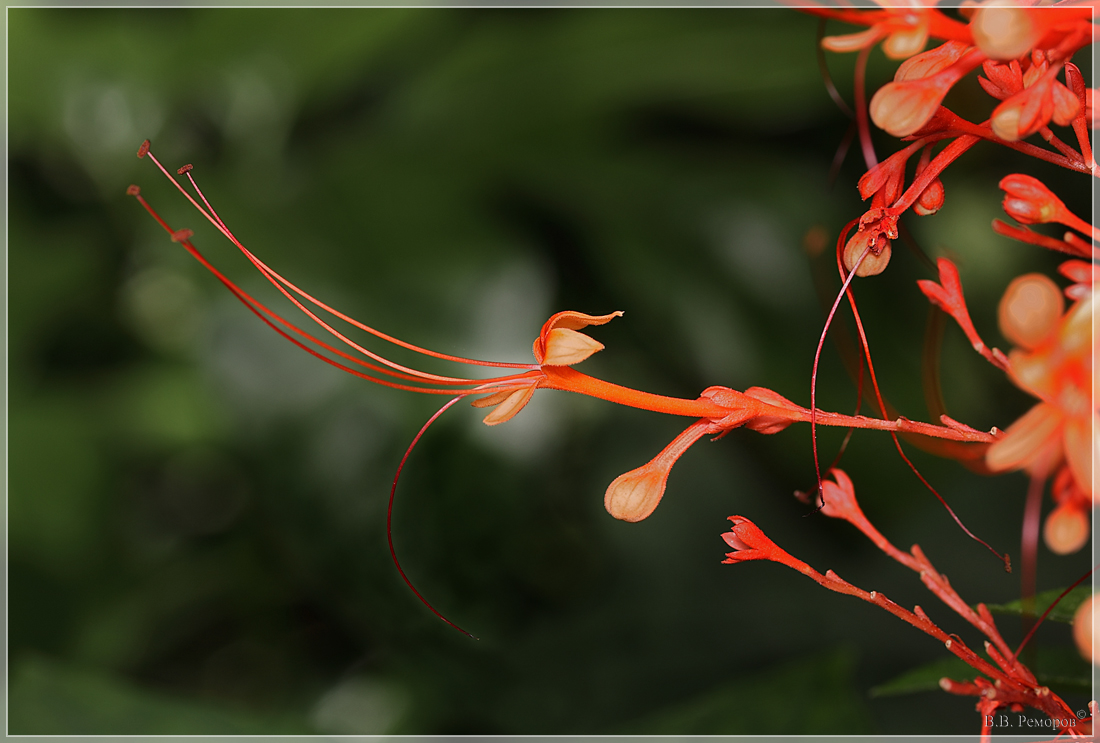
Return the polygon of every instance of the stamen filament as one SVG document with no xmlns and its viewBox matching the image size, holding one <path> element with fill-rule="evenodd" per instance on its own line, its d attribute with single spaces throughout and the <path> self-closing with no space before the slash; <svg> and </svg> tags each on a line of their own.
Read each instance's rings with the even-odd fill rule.
<svg viewBox="0 0 1100 743">
<path fill-rule="evenodd" d="M 207 208 L 205 209 L 193 198 L 148 149 L 147 145 L 143 144 L 142 155 L 148 155 L 157 167 L 204 217 L 242 252 L 280 292 L 312 319 L 349 346 L 384 365 L 396 370 L 431 382 L 447 384 L 477 384 L 479 380 L 437 375 L 419 371 L 390 361 L 355 343 L 326 323 L 305 307 L 285 290 L 284 286 L 324 310 L 364 331 L 391 343 L 422 354 L 445 360 L 480 366 L 512 368 L 529 370 L 538 369 L 537 365 L 486 361 L 471 359 L 435 352 L 395 338 L 353 319 L 318 300 L 284 278 L 260 260 L 237 239 L 216 213 L 190 173 L 190 168 L 182 169 Z"/>
</svg>

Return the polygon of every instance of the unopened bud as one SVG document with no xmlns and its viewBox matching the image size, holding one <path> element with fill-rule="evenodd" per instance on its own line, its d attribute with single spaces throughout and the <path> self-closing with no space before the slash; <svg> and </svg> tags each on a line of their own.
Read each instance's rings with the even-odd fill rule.
<svg viewBox="0 0 1100 743">
<path fill-rule="evenodd" d="M 998 306 L 998 320 L 1002 334 L 1013 344 L 1026 349 L 1032 349 L 1045 339 L 1056 327 L 1064 309 L 1062 294 L 1057 285 L 1047 276 L 1035 273 L 1019 276 L 1010 283 Z"/>
<path fill-rule="evenodd" d="M 894 82 L 899 82 L 927 78 L 943 70 L 955 62 L 967 51 L 971 48 L 963 42 L 955 41 L 949 41 L 935 48 L 911 57 L 902 63 L 898 68 L 894 77 Z"/>
<path fill-rule="evenodd" d="M 935 213 L 943 206 L 945 194 L 942 182 L 938 177 L 927 186 L 913 206 L 914 212 L 921 216 L 927 216 Z"/>
<path fill-rule="evenodd" d="M 882 46 L 884 54 L 891 59 L 907 59 L 923 50 L 928 40 L 928 23 L 924 21 L 911 28 L 894 32 L 887 37 Z"/>
<path fill-rule="evenodd" d="M 987 57 L 997 60 L 1009 60 L 1016 59 L 1029 52 L 1037 41 L 1041 30 L 1036 28 L 1028 9 L 1017 7 L 1004 7 L 1020 4 L 1015 0 L 992 0 L 976 10 L 970 21 L 970 28 L 976 44 Z"/>
<path fill-rule="evenodd" d="M 1012 174 L 1002 179 L 998 187 L 1005 191 L 1006 195 L 1002 205 L 1007 214 L 1023 224 L 1045 223 L 1057 220 L 1064 209 L 1064 204 L 1039 180 L 1023 174 Z"/>
<path fill-rule="evenodd" d="M 631 522 L 641 521 L 650 515 L 658 505 L 664 493 L 671 466 L 666 467 L 661 463 L 652 462 L 644 466 L 621 475 L 610 484 L 605 493 L 605 509 L 616 519 Z"/>
<path fill-rule="evenodd" d="M 875 124 L 892 135 L 899 137 L 905 137 L 921 129 L 934 116 L 946 94 L 955 81 L 955 77 L 950 75 L 937 75 L 927 78 L 889 83 L 878 90 L 873 97 L 869 106 L 870 115 Z"/>
<path fill-rule="evenodd" d="M 890 240 L 881 233 L 874 230 L 864 230 L 856 233 L 845 245 L 842 256 L 845 267 L 850 271 L 855 270 L 856 275 L 862 277 L 877 275 L 884 271 L 889 262 L 891 254 Z"/>
<path fill-rule="evenodd" d="M 1067 555 L 1078 551 L 1088 542 L 1090 530 L 1088 514 L 1074 503 L 1066 503 L 1056 508 L 1048 515 L 1043 530 L 1044 542 L 1051 551 L 1059 555 Z"/>
<path fill-rule="evenodd" d="M 1095 614 L 1097 601 L 1095 594 L 1080 605 L 1074 615 L 1073 626 L 1073 633 L 1075 642 L 1082 656 L 1094 665 L 1100 666 L 1100 644 L 1096 643 L 1095 632 L 1097 623 Z M 1090 706 L 1095 716 L 1096 709 L 1094 701 Z"/>
</svg>

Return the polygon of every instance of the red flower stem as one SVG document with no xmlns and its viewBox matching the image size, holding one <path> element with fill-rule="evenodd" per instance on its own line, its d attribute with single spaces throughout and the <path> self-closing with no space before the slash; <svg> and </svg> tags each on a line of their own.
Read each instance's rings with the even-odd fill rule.
<svg viewBox="0 0 1100 743">
<path fill-rule="evenodd" d="M 1074 160 L 1078 160 L 1084 164 L 1085 161 L 1081 154 L 1070 146 L 1057 137 L 1049 127 L 1043 126 L 1039 131 L 1041 137 L 1047 142 L 1056 148 L 1064 155 Z"/>
<path fill-rule="evenodd" d="M 962 134 L 969 134 L 1010 148 L 1039 159 L 1085 174 L 1097 175 L 1081 162 L 1044 149 L 1026 142 L 1014 142 L 1001 139 L 994 135 L 988 121 L 980 125 L 976 125 L 957 116 L 942 106 L 936 116 L 946 113 L 950 115 L 950 128 L 932 134 L 924 135 L 925 139 L 934 140 L 956 137 Z"/>
<path fill-rule="evenodd" d="M 1030 477 L 1025 503 L 1021 533 L 1021 610 L 1022 630 L 1026 637 L 1034 625 L 1034 602 L 1036 590 L 1037 565 L 1041 510 L 1045 478 L 1032 473 Z"/>
<path fill-rule="evenodd" d="M 1085 234 L 1090 235 L 1094 241 L 1100 241 L 1100 230 L 1078 217 L 1067 209 L 1060 210 L 1059 219 L 1063 224 Z"/>
<path fill-rule="evenodd" d="M 867 60 L 872 46 L 868 46 L 859 51 L 855 67 L 854 87 L 856 120 L 862 152 L 866 165 L 869 170 L 877 165 L 878 161 L 871 138 L 866 101 L 865 80 Z"/>
<path fill-rule="evenodd" d="M 1072 123 L 1073 128 L 1078 141 L 1085 164 L 1090 170 L 1095 173 L 1097 166 L 1093 154 L 1090 142 L 1088 125 L 1083 114 L 1075 119 Z M 1084 108 L 1084 103 L 1082 100 L 1082 108 Z"/>
<path fill-rule="evenodd" d="M 1100 259 L 1100 251 L 1096 248 L 1083 243 L 1079 244 L 1061 240 L 1037 233 L 1025 227 L 1010 225 L 999 219 L 993 219 L 992 224 L 992 229 L 999 234 L 1024 242 L 1036 245 L 1081 258 L 1095 260 Z"/>
<path fill-rule="evenodd" d="M 916 201 L 931 182 L 937 178 L 946 167 L 978 142 L 979 138 L 972 135 L 964 135 L 957 138 L 940 152 L 914 179 L 910 186 L 890 208 L 894 212 L 899 214 L 907 209 Z"/>
</svg>

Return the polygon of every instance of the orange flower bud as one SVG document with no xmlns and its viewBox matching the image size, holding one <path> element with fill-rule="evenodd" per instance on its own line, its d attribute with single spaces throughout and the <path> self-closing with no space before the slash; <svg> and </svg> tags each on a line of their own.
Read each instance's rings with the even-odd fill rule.
<svg viewBox="0 0 1100 743">
<path fill-rule="evenodd" d="M 605 493 L 605 509 L 616 519 L 631 522 L 641 521 L 653 512 L 662 499 L 671 468 L 683 453 L 709 430 L 713 434 L 709 421 L 698 421 L 691 425 L 650 462 L 618 477 L 609 485 Z"/>
<path fill-rule="evenodd" d="M 878 274 L 883 272 L 890 261 L 891 249 L 890 241 L 881 232 L 871 229 L 858 231 L 845 245 L 842 256 L 845 267 L 850 271 L 854 269 L 857 276 L 864 277 Z M 860 256 L 864 256 L 861 263 Z"/>
<path fill-rule="evenodd" d="M 1073 633 L 1075 642 L 1082 656 L 1094 665 L 1100 666 L 1100 645 L 1095 643 L 1096 627 L 1098 618 L 1096 608 L 1097 601 L 1095 594 L 1079 606 L 1075 614 L 1073 624 Z"/>
<path fill-rule="evenodd" d="M 899 82 L 927 78 L 942 71 L 958 60 L 966 52 L 972 48 L 964 43 L 952 40 L 930 50 L 909 58 L 898 67 L 894 77 L 894 82 Z"/>
<path fill-rule="evenodd" d="M 1090 531 L 1089 515 L 1074 503 L 1066 503 L 1054 509 L 1047 517 L 1043 531 L 1044 541 L 1048 548 L 1056 554 L 1063 555 L 1071 554 L 1078 551 L 1088 542 Z"/>
<path fill-rule="evenodd" d="M 935 178 L 924 190 L 913 205 L 913 209 L 916 214 L 923 216 L 927 216 L 935 213 L 943 206 L 945 194 L 942 182 L 939 178 Z"/>
<path fill-rule="evenodd" d="M 1023 224 L 1045 223 L 1058 220 L 1064 209 L 1064 204 L 1039 180 L 1023 174 L 1012 174 L 1002 179 L 998 186 L 1007 193 L 1002 204 L 1007 214 Z"/>
<path fill-rule="evenodd" d="M 878 90 L 872 98 L 869 108 L 871 118 L 878 127 L 897 137 L 904 137 L 918 131 L 931 119 L 938 109 L 944 97 L 956 80 L 955 76 L 941 73 L 930 77 L 889 83 Z"/>
<path fill-rule="evenodd" d="M 974 12 L 970 22 L 971 31 L 976 44 L 987 57 L 997 60 L 1010 60 L 1019 58 L 1030 51 L 1044 31 L 1034 23 L 1029 9 L 1017 7 L 1004 7 L 1019 4 L 1012 0 L 992 0 Z"/>
<path fill-rule="evenodd" d="M 882 45 L 883 52 L 889 59 L 907 59 L 922 51 L 927 43 L 929 34 L 927 19 L 923 20 L 913 27 L 897 31 L 889 35 Z"/>
<path fill-rule="evenodd" d="M 1061 291 L 1051 279 L 1041 274 L 1032 273 L 1019 276 L 1010 283 L 1001 300 L 998 310 L 998 320 L 1002 334 L 1013 344 L 1026 349 L 1034 348 L 1055 330 L 1064 310 L 1064 302 Z"/>
</svg>

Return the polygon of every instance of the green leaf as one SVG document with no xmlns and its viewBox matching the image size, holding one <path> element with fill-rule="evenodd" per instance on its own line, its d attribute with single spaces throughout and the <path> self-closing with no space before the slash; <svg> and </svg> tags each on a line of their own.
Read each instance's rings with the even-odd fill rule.
<svg viewBox="0 0 1100 743">
<path fill-rule="evenodd" d="M 827 734 L 858 734 L 875 732 L 870 716 L 852 677 L 853 660 L 849 652 L 838 651 L 785 665 L 762 674 L 750 681 L 725 685 L 692 699 L 664 709 L 630 723 L 617 732 L 636 735 L 781 734 L 786 735 Z M 798 713 L 792 715 L 791 700 L 798 700 Z"/>
<path fill-rule="evenodd" d="M 1045 619 L 1065 623 L 1072 623 L 1074 614 L 1080 605 L 1093 593 L 1089 586 L 1083 585 L 1075 588 L 1066 595 L 1054 608 Z M 1034 599 L 1034 607 L 1032 612 L 1036 617 L 1041 615 L 1063 592 L 1065 588 L 1056 588 L 1037 594 Z M 990 612 L 994 613 L 1020 615 L 1024 614 L 1021 600 L 1017 600 L 1003 604 L 992 604 L 986 605 Z"/>
<path fill-rule="evenodd" d="M 1035 664 L 1031 670 L 1035 673 L 1037 681 L 1042 685 L 1054 688 L 1055 692 L 1068 691 L 1087 691 L 1091 689 L 1091 667 L 1074 649 L 1058 647 L 1039 647 Z M 873 697 L 900 695 L 939 689 L 940 678 L 947 677 L 957 680 L 969 680 L 981 675 L 973 668 L 957 657 L 946 657 L 910 670 L 885 683 L 872 688 L 869 693 Z"/>
</svg>

